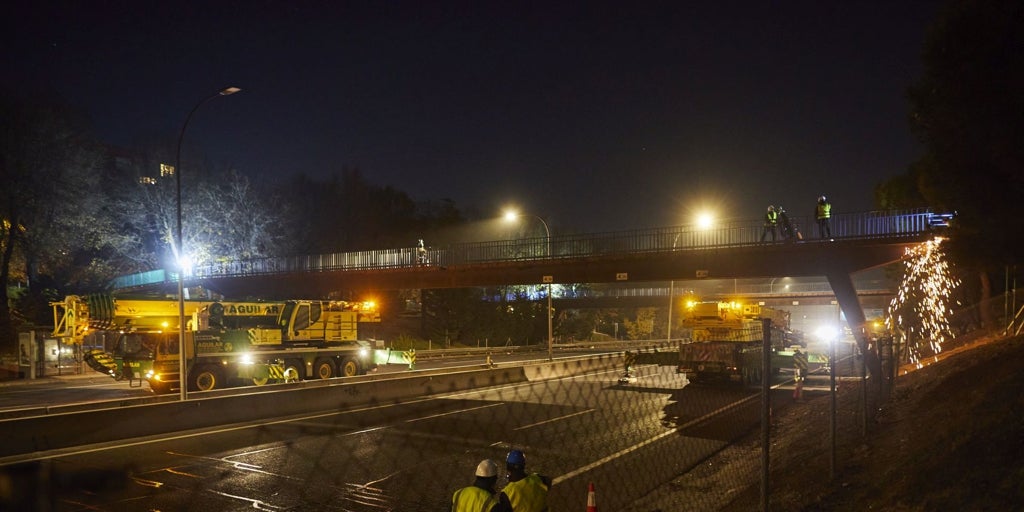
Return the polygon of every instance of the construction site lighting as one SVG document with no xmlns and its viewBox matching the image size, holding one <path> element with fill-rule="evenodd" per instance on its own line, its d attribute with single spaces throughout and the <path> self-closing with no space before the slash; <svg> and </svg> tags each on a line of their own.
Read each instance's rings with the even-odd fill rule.
<svg viewBox="0 0 1024 512">
<path fill-rule="evenodd" d="M 704 212 L 697 215 L 697 227 L 703 230 L 708 229 L 712 227 L 714 223 L 714 217 L 711 213 Z"/>
<path fill-rule="evenodd" d="M 547 290 L 547 317 L 548 337 L 547 341 L 549 361 L 553 360 L 553 321 L 552 290 L 552 286 L 549 281 L 546 286 Z M 552 256 L 551 249 L 551 233 L 546 221 L 542 217 L 531 214 L 526 215 L 533 217 L 540 221 L 545 231 L 546 239 L 546 256 L 550 258 Z M 503 216 L 506 221 L 511 222 L 517 221 L 523 215 L 513 209 L 506 209 Z"/>
<path fill-rule="evenodd" d="M 179 257 L 184 254 L 183 245 L 181 182 L 182 169 L 181 164 L 181 151 L 184 138 L 187 128 L 192 117 L 199 108 L 208 101 L 221 96 L 227 96 L 240 92 L 240 88 L 231 86 L 223 89 L 214 94 L 204 98 L 197 103 L 187 115 L 179 133 L 174 171 L 176 183 L 176 207 L 177 218 L 176 227 L 175 248 Z M 187 399 L 187 366 L 185 346 L 185 334 L 186 326 L 184 300 L 184 280 L 185 268 L 179 260 L 177 285 L 179 313 L 179 376 L 180 398 L 183 401 Z"/>
</svg>

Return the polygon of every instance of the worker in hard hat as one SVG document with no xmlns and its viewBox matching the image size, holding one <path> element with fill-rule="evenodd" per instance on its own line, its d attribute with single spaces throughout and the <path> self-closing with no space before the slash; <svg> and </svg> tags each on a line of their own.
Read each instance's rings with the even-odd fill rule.
<svg viewBox="0 0 1024 512">
<path fill-rule="evenodd" d="M 535 473 L 527 473 L 525 468 L 526 464 L 525 454 L 520 450 L 511 450 L 507 456 L 506 463 L 508 483 L 503 489 L 504 494 L 508 497 L 514 512 L 542 512 L 547 511 L 547 495 L 552 483 L 551 478 Z"/>
<path fill-rule="evenodd" d="M 496 491 L 496 484 L 498 476 L 498 464 L 492 460 L 486 459 L 479 463 L 476 469 L 474 484 L 457 490 L 453 495 L 451 512 L 511 512 L 512 508 L 508 497 L 502 492 Z"/>
<path fill-rule="evenodd" d="M 818 225 L 819 237 L 823 239 L 832 237 L 830 224 L 831 212 L 831 205 L 825 196 L 821 195 L 818 199 L 815 212 Z"/>
<path fill-rule="evenodd" d="M 775 242 L 777 238 L 778 213 L 773 205 L 768 205 L 764 220 L 764 227 L 760 242 L 766 242 L 766 235 L 770 232 L 772 237 L 772 241 Z"/>
</svg>

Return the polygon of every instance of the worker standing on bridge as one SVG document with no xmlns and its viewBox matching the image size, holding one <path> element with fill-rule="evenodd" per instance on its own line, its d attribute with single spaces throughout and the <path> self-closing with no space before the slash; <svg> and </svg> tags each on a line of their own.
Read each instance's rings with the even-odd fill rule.
<svg viewBox="0 0 1024 512">
<path fill-rule="evenodd" d="M 474 483 L 455 492 L 452 499 L 452 512 L 511 512 L 512 508 L 508 498 L 503 492 L 496 491 L 497 474 L 498 466 L 493 460 L 487 459 L 479 463 L 476 470 Z"/>
<path fill-rule="evenodd" d="M 416 250 L 417 265 L 426 265 L 429 261 L 428 262 L 427 251 L 423 239 L 418 239 Z"/>
<path fill-rule="evenodd" d="M 781 205 L 775 207 L 775 209 L 778 216 L 778 220 L 781 227 L 781 234 L 784 240 L 788 240 L 793 241 L 802 240 L 802 236 L 797 226 L 790 221 L 787 213 Z"/>
<path fill-rule="evenodd" d="M 767 234 L 770 232 L 774 243 L 777 239 L 777 235 L 778 213 L 772 205 L 768 205 L 764 221 L 764 227 L 760 241 L 765 242 Z"/>
<path fill-rule="evenodd" d="M 816 207 L 816 217 L 818 225 L 819 233 L 820 238 L 824 239 L 827 238 L 831 239 L 832 237 L 830 226 L 831 209 L 831 205 L 827 200 L 825 196 L 821 195 L 818 199 Z"/>
<path fill-rule="evenodd" d="M 794 373 L 794 379 L 795 385 L 793 395 L 793 399 L 799 401 L 803 399 L 802 395 L 803 385 L 808 369 L 808 356 L 798 348 L 796 348 L 793 355 Z"/>
<path fill-rule="evenodd" d="M 534 473 L 526 474 L 525 467 L 526 463 L 525 454 L 520 450 L 512 450 L 508 453 L 506 461 L 508 484 L 504 487 L 503 491 L 508 497 L 514 512 L 544 512 L 548 511 L 547 495 L 552 483 L 551 478 Z"/>
</svg>

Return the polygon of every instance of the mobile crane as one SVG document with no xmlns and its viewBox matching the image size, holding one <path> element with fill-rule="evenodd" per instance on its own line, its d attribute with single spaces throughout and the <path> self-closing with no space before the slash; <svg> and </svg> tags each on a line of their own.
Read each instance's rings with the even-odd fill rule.
<svg viewBox="0 0 1024 512">
<path fill-rule="evenodd" d="M 379 313 L 373 303 L 358 303 L 291 300 L 282 302 L 247 302 L 185 301 L 185 312 L 188 319 L 184 340 L 187 374 L 186 382 L 190 389 L 201 391 L 241 384 L 262 385 L 271 380 L 292 380 L 357 375 L 375 367 L 368 342 L 357 340 L 358 322 L 380 322 Z M 133 385 L 146 380 L 154 392 L 161 393 L 180 389 L 180 339 L 178 301 L 162 299 L 116 299 L 108 295 L 98 294 L 85 296 L 68 296 L 64 301 L 51 303 L 54 309 L 55 335 L 68 343 L 82 344 L 86 341 L 104 347 L 86 351 L 83 358 L 89 366 L 118 380 L 127 380 Z"/>
<path fill-rule="evenodd" d="M 64 300 L 50 303 L 53 309 L 55 327 L 53 335 L 67 345 L 93 347 L 82 352 L 82 359 L 94 370 L 118 380 L 127 380 L 132 384 L 141 385 L 142 376 L 152 365 L 152 347 L 164 339 L 177 339 L 179 330 L 179 304 L 177 300 L 162 298 L 116 298 L 108 294 L 68 295 Z M 200 310 L 210 311 L 215 325 L 231 328 L 243 328 L 275 324 L 284 302 L 230 302 L 185 300 L 183 304 L 186 318 L 191 318 Z"/>
<path fill-rule="evenodd" d="M 786 312 L 753 304 L 745 304 L 734 302 L 691 302 L 687 303 L 686 314 L 682 322 L 684 327 L 690 330 L 690 341 L 681 343 L 677 373 L 684 373 L 691 382 L 722 380 L 752 385 L 760 382 L 762 374 L 762 359 L 764 343 L 763 318 L 770 318 L 773 367 L 778 368 L 781 363 L 779 354 L 790 340 L 788 332 L 789 316 Z"/>
<path fill-rule="evenodd" d="M 380 315 L 373 303 L 354 303 L 338 301 L 289 300 L 283 304 L 275 327 L 256 327 L 245 329 L 211 328 L 204 317 L 206 312 L 198 312 L 198 330 L 187 332 L 185 346 L 188 390 L 205 391 L 240 384 L 262 385 L 271 380 L 285 381 L 356 376 L 376 368 L 371 343 L 358 339 L 358 324 L 362 322 L 380 322 Z M 179 341 L 164 339 L 155 346 L 152 369 L 143 375 L 153 391 L 159 393 L 180 389 Z"/>
</svg>

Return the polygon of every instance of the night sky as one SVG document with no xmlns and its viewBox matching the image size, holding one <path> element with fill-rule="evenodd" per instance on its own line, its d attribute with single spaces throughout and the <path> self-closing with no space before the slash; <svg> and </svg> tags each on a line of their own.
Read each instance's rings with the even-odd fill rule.
<svg viewBox="0 0 1024 512">
<path fill-rule="evenodd" d="M 4 9 L 4 89 L 50 92 L 87 111 L 103 141 L 127 147 L 159 140 L 174 142 L 185 116 L 198 101 L 226 86 L 242 87 L 242 93 L 208 102 L 194 116 L 184 142 L 189 151 L 273 181 L 301 172 L 323 178 L 346 167 L 357 168 L 374 184 L 394 186 L 419 200 L 451 199 L 480 218 L 498 214 L 503 205 L 516 204 L 558 229 L 588 232 L 685 224 L 699 207 L 712 206 L 724 217 L 759 217 L 767 204 L 781 204 L 795 214 L 810 214 L 817 195 L 829 195 L 835 212 L 870 210 L 874 184 L 905 171 L 922 150 L 908 130 L 905 90 L 920 75 L 920 55 L 926 28 L 938 11 L 937 1 L 623 2 L 172 2 L 16 2 Z"/>
</svg>

